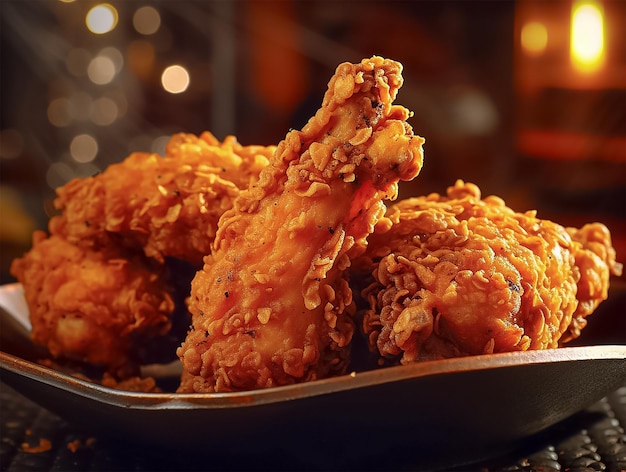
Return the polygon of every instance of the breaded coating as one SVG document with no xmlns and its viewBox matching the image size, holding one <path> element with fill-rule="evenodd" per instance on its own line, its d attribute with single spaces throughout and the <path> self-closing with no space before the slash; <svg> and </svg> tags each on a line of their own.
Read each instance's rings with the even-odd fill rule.
<svg viewBox="0 0 626 472">
<path fill-rule="evenodd" d="M 266 166 L 276 146 L 242 146 L 232 135 L 220 142 L 210 132 L 199 135 L 180 133 L 170 139 L 164 157 L 147 153 L 135 153 L 96 176 L 73 180 L 57 190 L 56 207 L 62 212 L 49 221 L 49 237 L 40 232 L 34 234 L 32 250 L 13 262 L 12 273 L 24 287 L 31 318 L 33 341 L 48 348 L 52 357 L 77 359 L 89 364 L 101 365 L 122 379 L 137 370 L 137 353 L 157 352 L 159 341 L 168 346 L 172 340 L 163 336 L 170 326 L 174 313 L 174 303 L 180 296 L 180 280 L 171 285 L 165 275 L 182 278 L 188 284 L 192 277 L 187 269 L 172 275 L 172 269 L 184 261 L 196 270 L 200 268 L 215 236 L 218 219 L 232 204 L 241 189 L 256 181 L 262 168 Z M 188 326 L 188 313 L 178 313 L 177 322 Z M 172 355 L 181 338 L 180 334 L 171 348 Z M 188 285 L 184 297 L 189 295 Z"/>
<path fill-rule="evenodd" d="M 110 165 L 103 173 L 87 178 L 75 179 L 57 190 L 56 206 L 62 214 L 52 218 L 49 225 L 50 233 L 62 237 L 71 243 L 91 244 L 95 249 L 117 245 L 143 250 L 146 255 L 162 262 L 166 256 L 183 259 L 201 267 L 203 257 L 210 252 L 210 246 L 215 236 L 218 221 L 223 212 L 232 207 L 232 202 L 239 192 L 257 179 L 261 169 L 266 166 L 276 146 L 241 146 L 232 135 L 220 142 L 211 134 L 206 132 L 199 136 L 181 133 L 173 136 L 167 146 L 165 156 L 148 153 L 133 153 L 120 163 Z"/>
<path fill-rule="evenodd" d="M 391 206 L 371 237 L 367 253 L 355 264 L 371 273 L 374 280 L 362 293 L 369 303 L 363 314 L 362 325 L 372 351 L 377 352 L 381 364 L 406 364 L 422 360 L 511 351 L 554 348 L 579 335 L 587 316 L 606 298 L 611 274 L 620 275 L 623 267 L 616 262 L 609 232 L 601 223 L 592 223 L 579 230 L 537 218 L 536 212 L 518 213 L 507 207 L 502 199 L 492 196 L 482 199 L 478 186 L 460 180 L 447 190 L 447 197 L 436 194 L 400 201 Z"/>
<path fill-rule="evenodd" d="M 159 267 L 140 253 L 137 257 L 111 247 L 98 252 L 71 244 L 57 236 L 47 237 L 46 233 L 38 231 L 33 234 L 33 247 L 24 257 L 13 261 L 11 271 L 22 284 L 29 309 L 32 328 L 31 337 L 34 343 L 47 347 L 53 357 L 62 357 L 104 367 L 116 375 L 125 376 L 136 372 L 135 343 L 143 336 L 156 336 L 164 334 L 170 328 L 170 316 L 175 306 L 162 279 Z"/>
<path fill-rule="evenodd" d="M 600 223 L 589 223 L 580 228 L 565 228 L 574 243 L 573 248 L 576 266 L 580 274 L 577 284 L 577 291 L 576 296 L 578 304 L 567 330 L 563 335 L 561 343 L 566 342 L 579 337 L 582 329 L 587 325 L 586 317 L 594 312 L 600 303 L 607 299 L 611 275 L 620 276 L 624 266 L 616 261 L 616 252 L 612 244 L 611 235 L 607 227 Z"/>
<path fill-rule="evenodd" d="M 351 258 L 364 251 L 367 236 L 384 212 L 383 199 L 396 199 L 398 181 L 413 179 L 421 169 L 423 139 L 414 135 L 406 120 L 410 114 L 406 108 L 392 104 L 402 83 L 400 63 L 373 56 L 357 64 L 341 63 L 332 78 L 320 109 L 301 131 L 291 130 L 280 144 L 268 167 L 263 170 L 258 183 L 241 194 L 220 220 L 212 252 L 192 282 L 189 307 L 192 314 L 192 328 L 178 351 L 185 371 L 179 392 L 221 392 L 269 387 L 311 380 L 345 372 L 354 328 L 352 294 L 345 276 Z"/>
</svg>

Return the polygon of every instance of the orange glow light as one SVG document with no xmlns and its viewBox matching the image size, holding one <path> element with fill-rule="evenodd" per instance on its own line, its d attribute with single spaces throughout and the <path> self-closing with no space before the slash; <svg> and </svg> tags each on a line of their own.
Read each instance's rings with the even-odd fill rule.
<svg viewBox="0 0 626 472">
<path fill-rule="evenodd" d="M 529 22 L 522 27 L 520 40 L 522 47 L 527 54 L 533 56 L 537 56 L 542 54 L 546 48 L 548 40 L 548 34 L 546 26 L 539 22 Z"/>
<path fill-rule="evenodd" d="M 604 56 L 604 13 L 602 7 L 597 1 L 589 0 L 579 0 L 574 3 L 572 10 L 570 41 L 570 55 L 573 66 L 581 72 L 589 73 L 595 71 L 601 66 Z"/>
</svg>

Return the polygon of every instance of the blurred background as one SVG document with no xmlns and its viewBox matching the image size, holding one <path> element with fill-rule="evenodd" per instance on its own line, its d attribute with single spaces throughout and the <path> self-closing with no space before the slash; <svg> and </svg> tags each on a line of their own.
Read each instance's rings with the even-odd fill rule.
<svg viewBox="0 0 626 472">
<path fill-rule="evenodd" d="M 476 183 L 486 194 L 498 194 L 515 210 L 539 209 L 539 216 L 572 226 L 600 220 L 611 229 L 619 260 L 626 261 L 626 0 L 411 1 L 199 0 L 124 1 L 58 0 L 0 0 L 0 231 L 2 284 L 13 280 L 8 271 L 10 260 L 28 250 L 33 229 L 45 229 L 53 209 L 54 189 L 74 178 L 96 174 L 134 151 L 162 152 L 170 135 L 180 131 L 197 133 L 208 130 L 221 139 L 234 133 L 242 144 L 277 144 L 290 128 L 300 128 L 316 111 L 337 64 L 378 54 L 403 62 L 405 83 L 396 101 L 414 112 L 411 122 L 416 133 L 426 138 L 424 169 L 414 182 L 401 186 L 401 197 L 437 192 L 442 193 L 458 178 Z"/>
</svg>

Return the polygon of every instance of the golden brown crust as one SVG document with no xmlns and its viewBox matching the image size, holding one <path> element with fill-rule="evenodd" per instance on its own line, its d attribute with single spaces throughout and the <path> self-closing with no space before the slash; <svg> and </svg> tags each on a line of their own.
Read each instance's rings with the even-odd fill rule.
<svg viewBox="0 0 626 472">
<path fill-rule="evenodd" d="M 47 348 L 54 357 L 60 356 L 91 364 L 107 366 L 111 371 L 133 372 L 137 368 L 133 354 L 133 340 L 135 336 L 148 334 L 159 335 L 166 332 L 171 324 L 169 318 L 174 308 L 174 304 L 162 279 L 159 267 L 150 264 L 143 255 L 135 256 L 113 248 L 98 252 L 72 245 L 58 236 L 47 237 L 44 232 L 38 231 L 33 236 L 33 248 L 23 257 L 14 261 L 11 267 L 12 272 L 22 284 L 29 309 L 32 328 L 31 337 L 34 342 Z"/>
<path fill-rule="evenodd" d="M 553 348 L 579 336 L 587 318 L 607 296 L 610 276 L 621 274 L 608 229 L 598 222 L 572 229 L 536 217 L 536 212 L 516 213 L 495 195 L 482 199 L 478 186 L 458 180 L 444 196 L 437 194 L 400 201 L 386 210 L 383 200 L 396 200 L 399 180 L 411 180 L 421 171 L 423 139 L 413 134 L 407 108 L 392 104 L 403 82 L 401 64 L 375 56 L 355 64 L 341 63 L 330 81 L 320 109 L 301 130 L 290 131 L 278 146 L 241 146 L 232 135 L 220 142 L 211 133 L 173 135 L 163 156 L 138 152 L 94 177 L 74 180 L 58 190 L 55 204 L 61 214 L 49 221 L 50 236 L 36 231 L 31 251 L 13 262 L 11 271 L 23 285 L 31 314 L 33 341 L 50 349 L 50 365 L 61 366 L 66 358 L 106 367 L 103 386 L 158 392 L 154 379 L 139 379 L 136 358 L 144 340 L 161 343 L 173 320 L 174 301 L 164 273 L 173 265 L 196 273 L 188 300 L 193 325 L 176 353 L 184 364 L 179 392 L 223 392 L 285 385 L 344 373 L 348 366 L 356 310 L 348 274 L 370 273 L 361 322 L 371 347 L 384 363 L 407 363 L 427 359 L 517 350 Z"/>
<path fill-rule="evenodd" d="M 257 180 L 260 170 L 266 166 L 275 146 L 242 146 L 231 135 L 222 142 L 206 132 L 199 136 L 179 132 L 171 138 L 164 157 L 147 153 L 135 153 L 96 176 L 74 180 L 58 189 L 55 204 L 61 213 L 49 222 L 50 237 L 40 231 L 34 235 L 32 249 L 12 264 L 12 274 L 23 284 L 30 312 L 33 341 L 48 348 L 52 357 L 77 359 L 90 364 L 102 365 L 116 375 L 130 375 L 138 369 L 134 353 L 142 349 L 141 341 L 160 338 L 169 328 L 174 309 L 170 286 L 166 282 L 166 257 L 182 259 L 199 268 L 205 255 L 209 253 L 219 218 L 243 188 Z"/>
<path fill-rule="evenodd" d="M 419 172 L 422 163 L 421 138 L 414 136 L 406 121 L 408 110 L 391 104 L 402 82 L 400 63 L 374 57 L 357 64 L 341 64 L 332 78 L 321 108 L 301 131 L 291 131 L 279 145 L 270 165 L 261 172 L 259 182 L 243 192 L 221 219 L 212 254 L 192 283 L 190 304 L 194 325 L 178 352 L 186 371 L 179 391 L 226 391 L 269 387 L 325 377 L 345 371 L 352 332 L 352 294 L 344 275 L 352 257 L 365 249 L 365 239 L 384 210 L 383 199 L 396 198 L 398 179 L 411 179 Z"/>
<path fill-rule="evenodd" d="M 373 349 L 392 362 L 408 363 L 424 359 L 520 350 L 553 348 L 579 334 L 585 318 L 606 297 L 609 275 L 620 273 L 608 231 L 602 224 L 595 223 L 580 230 L 566 229 L 555 223 L 537 218 L 535 212 L 516 213 L 497 197 L 482 198 L 477 186 L 458 181 L 444 196 L 436 194 L 401 201 L 392 206 L 371 237 L 367 253 L 359 262 L 360 267 L 369 269 L 375 280 L 364 292 L 370 304 L 363 317 L 363 327 Z"/>
<path fill-rule="evenodd" d="M 599 222 L 586 224 L 581 228 L 565 228 L 575 243 L 574 250 L 575 264 L 580 272 L 580 278 L 577 283 L 577 292 L 576 296 L 578 303 L 570 324 L 561 341 L 563 343 L 579 337 L 582 329 L 587 325 L 586 317 L 593 313 L 601 302 L 607 299 L 611 275 L 622 276 L 623 264 L 616 262 L 616 252 L 612 244 L 611 235 L 607 227 Z"/>
<path fill-rule="evenodd" d="M 50 233 L 63 237 L 71 243 L 89 245 L 97 250 L 101 247 L 120 244 L 143 251 L 146 255 L 161 261 L 167 256 L 184 259 L 200 267 L 204 256 L 209 253 L 219 218 L 225 210 L 229 209 L 240 190 L 257 179 L 261 169 L 266 165 L 276 146 L 241 146 L 232 135 L 220 142 L 210 133 L 206 132 L 199 136 L 181 133 L 173 136 L 167 146 L 165 157 L 148 153 L 133 153 L 120 163 L 109 166 L 104 172 L 93 177 L 74 180 L 57 190 L 55 205 L 62 213 L 50 221 Z"/>
</svg>

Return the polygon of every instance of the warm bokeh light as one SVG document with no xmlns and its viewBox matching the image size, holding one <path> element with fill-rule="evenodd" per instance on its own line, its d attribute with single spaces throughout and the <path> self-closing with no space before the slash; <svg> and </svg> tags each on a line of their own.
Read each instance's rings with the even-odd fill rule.
<svg viewBox="0 0 626 472">
<path fill-rule="evenodd" d="M 124 60 L 123 56 L 119 49 L 112 47 L 105 47 L 89 63 L 87 70 L 88 77 L 93 83 L 102 85 L 110 83 L 123 66 Z"/>
<path fill-rule="evenodd" d="M 91 113 L 91 121 L 100 126 L 106 126 L 110 125 L 118 118 L 119 112 L 116 102 L 110 98 L 106 97 L 102 97 L 94 101 Z"/>
<path fill-rule="evenodd" d="M 70 107 L 69 103 L 67 99 L 63 97 L 52 100 L 49 104 L 47 110 L 47 114 L 49 122 L 54 126 L 59 127 L 64 127 L 70 125 L 72 118 L 70 111 Z"/>
<path fill-rule="evenodd" d="M 166 68 L 163 72 L 161 78 L 161 82 L 164 89 L 169 93 L 176 94 L 184 92 L 188 87 L 190 83 L 190 79 L 188 71 L 183 67 L 179 65 L 173 65 Z"/>
<path fill-rule="evenodd" d="M 110 4 L 104 3 L 92 7 L 88 12 L 85 19 L 87 28 L 94 34 L 104 34 L 111 31 L 116 27 L 118 20 L 118 14 L 116 9 Z"/>
<path fill-rule="evenodd" d="M 127 48 L 126 54 L 128 65 L 131 71 L 140 78 L 148 79 L 149 78 L 153 69 L 156 55 L 154 47 L 149 41 L 141 39 L 130 42 Z"/>
<path fill-rule="evenodd" d="M 69 97 L 68 102 L 68 112 L 70 117 L 78 121 L 87 120 L 91 114 L 91 110 L 93 101 L 92 97 L 86 92 L 79 91 L 74 93 Z"/>
<path fill-rule="evenodd" d="M 115 65 L 112 59 L 106 56 L 100 55 L 91 60 L 88 67 L 87 72 L 89 79 L 94 83 L 100 85 L 108 84 L 112 81 L 116 74 Z"/>
<path fill-rule="evenodd" d="M 80 163 L 86 163 L 94 160 L 98 151 L 98 145 L 96 139 L 92 136 L 88 134 L 80 134 L 73 138 L 70 144 L 70 155 L 73 160 Z"/>
<path fill-rule="evenodd" d="M 534 21 L 526 24 L 522 27 L 521 34 L 521 43 L 522 47 L 526 53 L 533 56 L 537 56 L 542 54 L 546 48 L 548 40 L 548 34 L 546 26 L 539 22 Z"/>
<path fill-rule="evenodd" d="M 161 22 L 160 13 L 154 8 L 147 5 L 136 10 L 135 14 L 133 16 L 133 25 L 136 31 L 144 35 L 150 35 L 156 33 L 160 26 Z"/>
<path fill-rule="evenodd" d="M 124 59 L 123 55 L 119 49 L 115 47 L 105 47 L 98 54 L 102 56 L 107 57 L 114 63 L 115 70 L 117 74 L 122 68 L 124 63 Z"/>
<path fill-rule="evenodd" d="M 593 72 L 601 65 L 604 53 L 604 21 L 602 8 L 596 1 L 576 1 L 573 6 L 572 11 L 570 45 L 571 60 L 576 69 L 585 72 Z"/>
</svg>

